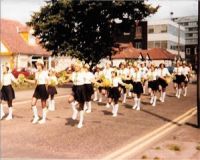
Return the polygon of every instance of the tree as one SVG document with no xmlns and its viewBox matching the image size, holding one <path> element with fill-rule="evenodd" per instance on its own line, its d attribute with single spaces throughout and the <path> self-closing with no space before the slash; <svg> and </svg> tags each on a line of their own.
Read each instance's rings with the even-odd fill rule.
<svg viewBox="0 0 200 160">
<path fill-rule="evenodd" d="M 26 23 L 30 26 L 35 30 L 33 35 L 39 38 L 40 42 L 48 51 L 52 51 L 53 55 L 68 55 L 79 59 L 84 61 L 92 66 L 98 63 L 102 58 L 113 55 L 112 48 L 115 43 L 113 36 L 115 29 L 117 23 L 120 23 L 121 28 L 126 30 L 131 28 L 135 22 L 135 20 L 141 20 L 150 15 L 155 13 L 159 7 L 153 7 L 142 0 L 128 1 L 124 0 L 102 1 L 93 1 L 83 0 L 79 1 L 75 0 L 48 0 L 39 12 L 35 12 L 32 16 L 31 22 Z"/>
</svg>

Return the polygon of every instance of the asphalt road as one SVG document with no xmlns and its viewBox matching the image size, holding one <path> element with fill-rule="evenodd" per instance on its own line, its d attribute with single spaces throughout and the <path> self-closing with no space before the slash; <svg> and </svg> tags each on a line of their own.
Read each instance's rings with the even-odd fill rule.
<svg viewBox="0 0 200 160">
<path fill-rule="evenodd" d="M 190 84 L 187 97 L 182 97 L 178 99 L 174 97 L 174 92 L 171 85 L 168 89 L 165 103 L 158 102 L 156 107 L 149 106 L 149 97 L 145 96 L 142 97 L 142 110 L 138 111 L 132 110 L 133 99 L 129 99 L 125 105 L 120 104 L 118 117 L 112 117 L 111 110 L 106 108 L 104 104 L 92 103 L 93 109 L 91 114 L 85 114 L 84 128 L 80 129 L 76 127 L 78 121 L 72 121 L 71 116 L 71 107 L 67 102 L 65 97 L 56 98 L 56 111 L 52 112 L 48 112 L 48 116 L 47 123 L 42 125 L 38 124 L 35 125 L 31 124 L 32 117 L 32 113 L 29 101 L 27 95 L 31 95 L 33 91 L 25 93 L 15 93 L 22 96 L 22 97 L 14 106 L 14 119 L 11 121 L 1 120 L 1 157 L 6 158 L 16 158 L 25 159 L 29 158 L 34 159 L 46 158 L 51 159 L 98 159 L 143 136 L 161 126 L 171 121 L 196 105 L 196 85 Z M 69 93 L 69 89 L 62 89 L 62 95 Z M 23 102 L 23 98 L 27 101 L 20 104 L 20 102 Z M 40 108 L 39 113 L 41 116 L 41 108 Z"/>
</svg>

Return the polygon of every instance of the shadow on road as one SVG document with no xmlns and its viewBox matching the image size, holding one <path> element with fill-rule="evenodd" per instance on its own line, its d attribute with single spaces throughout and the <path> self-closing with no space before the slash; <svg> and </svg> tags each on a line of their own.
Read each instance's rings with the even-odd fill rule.
<svg viewBox="0 0 200 160">
<path fill-rule="evenodd" d="M 105 110 L 101 111 L 105 114 L 103 115 L 112 115 L 112 112 Z"/>
<path fill-rule="evenodd" d="M 78 124 L 78 120 L 74 120 L 71 118 L 67 118 L 66 120 L 68 121 L 64 124 L 67 125 L 74 126 Z"/>
<path fill-rule="evenodd" d="M 178 126 L 182 126 L 182 125 L 176 122 L 175 122 L 172 120 L 162 116 L 155 113 L 153 113 L 144 109 L 140 110 L 146 113 L 156 117 L 163 120 L 163 121 L 170 122 L 177 125 Z"/>
</svg>

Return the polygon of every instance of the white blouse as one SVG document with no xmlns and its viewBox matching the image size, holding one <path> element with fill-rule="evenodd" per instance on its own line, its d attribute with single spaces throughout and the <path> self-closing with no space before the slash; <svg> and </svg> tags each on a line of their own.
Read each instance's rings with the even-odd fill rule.
<svg viewBox="0 0 200 160">
<path fill-rule="evenodd" d="M 112 79 L 112 86 L 114 87 L 118 87 L 119 84 L 123 84 L 123 83 L 120 77 L 116 77 Z"/>
<path fill-rule="evenodd" d="M 178 75 L 181 75 L 183 71 L 183 68 L 181 67 L 177 67 L 173 69 L 175 70 L 173 72 Z"/>
<path fill-rule="evenodd" d="M 187 75 L 188 75 L 190 71 L 191 71 L 189 67 L 185 66 L 187 67 L 183 67 L 182 70 L 182 74 L 186 76 Z"/>
<path fill-rule="evenodd" d="M 85 72 L 85 77 L 84 75 L 85 80 L 85 84 L 91 84 L 92 83 L 92 79 L 93 81 L 95 77 L 93 73 L 91 72 Z"/>
<path fill-rule="evenodd" d="M 38 85 L 40 85 L 47 84 L 48 80 L 49 76 L 48 78 L 48 73 L 46 71 L 42 71 L 40 72 L 36 72 L 35 75 L 35 80 L 36 80 Z"/>
<path fill-rule="evenodd" d="M 158 70 L 158 77 L 164 78 L 165 76 L 169 76 L 170 74 L 167 68 L 161 69 L 160 67 Z"/>
<path fill-rule="evenodd" d="M 133 77 L 134 82 L 141 82 L 142 78 L 142 74 L 139 70 L 138 72 L 134 72 L 134 74 L 132 74 L 132 79 Z"/>
<path fill-rule="evenodd" d="M 118 74 L 121 76 L 125 76 L 126 78 L 129 73 L 129 69 L 125 68 L 124 69 L 120 69 L 118 72 Z"/>
<path fill-rule="evenodd" d="M 56 86 L 58 84 L 58 80 L 56 76 L 49 76 L 48 83 L 50 85 L 52 81 L 55 83 Z"/>
<path fill-rule="evenodd" d="M 82 72 L 73 72 L 72 75 L 72 81 L 74 85 L 84 85 L 85 81 L 85 74 Z"/>
<path fill-rule="evenodd" d="M 8 74 L 3 74 L 2 81 L 2 85 L 5 86 L 11 85 L 12 81 L 16 81 L 16 80 L 12 73 L 6 73 Z"/>
<path fill-rule="evenodd" d="M 151 81 L 156 80 L 158 76 L 158 72 L 156 70 L 152 71 L 150 71 L 152 70 L 148 71 L 147 75 L 149 79 L 149 81 Z"/>
<path fill-rule="evenodd" d="M 106 79 L 111 80 L 112 74 L 111 74 L 113 70 L 112 68 L 107 69 L 106 67 L 103 71 L 103 75 L 104 75 Z"/>
</svg>

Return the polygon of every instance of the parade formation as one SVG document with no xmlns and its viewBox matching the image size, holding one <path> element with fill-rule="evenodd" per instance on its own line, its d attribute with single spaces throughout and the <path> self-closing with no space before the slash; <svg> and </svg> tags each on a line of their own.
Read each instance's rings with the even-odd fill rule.
<svg viewBox="0 0 200 160">
<path fill-rule="evenodd" d="M 156 107 L 158 99 L 163 103 L 165 102 L 167 87 L 173 81 L 175 95 L 179 100 L 182 95 L 187 97 L 187 87 L 192 75 L 192 68 L 185 62 L 178 61 L 171 74 L 166 66 L 162 62 L 158 67 L 154 64 L 147 64 L 143 62 L 136 62 L 138 61 L 122 63 L 117 67 L 112 65 L 112 64 L 109 60 L 104 67 L 98 65 L 91 69 L 89 65 L 77 60 L 77 62 L 70 67 L 69 66 L 67 77 L 64 83 L 72 82 L 72 92 L 67 96 L 67 100 L 70 104 L 72 109 L 72 119 L 75 120 L 79 117 L 79 122 L 77 126 L 79 128 L 83 128 L 84 114 L 92 112 L 92 100 L 97 103 L 101 103 L 104 97 L 106 100 L 106 108 L 112 109 L 112 116 L 117 117 L 120 106 L 120 102 L 125 105 L 127 97 L 133 98 L 132 110 L 140 111 L 142 107 L 141 103 L 143 94 L 149 94 L 149 103 L 154 107 Z M 44 61 L 38 58 L 36 65 L 37 70 L 34 74 L 35 76 L 34 81 L 26 78 L 23 80 L 36 85 L 32 98 L 31 107 L 33 114 L 32 124 L 44 124 L 46 121 L 48 111 L 55 111 L 56 107 L 54 97 L 57 92 L 56 86 L 58 85 L 58 80 L 56 76 L 56 71 L 52 67 L 49 71 L 44 69 Z M 15 99 L 15 93 L 11 83 L 19 84 L 20 78 L 15 78 L 11 72 L 8 66 L 4 66 L 3 71 L 3 76 L 1 84 L 0 101 L 0 107 L 1 111 L 0 120 L 4 119 L 5 115 L 3 107 L 2 101 L 6 101 L 9 108 L 9 112 L 6 120 L 13 120 L 12 100 Z M 42 115 L 41 120 L 38 115 L 37 101 L 41 99 Z"/>
</svg>

